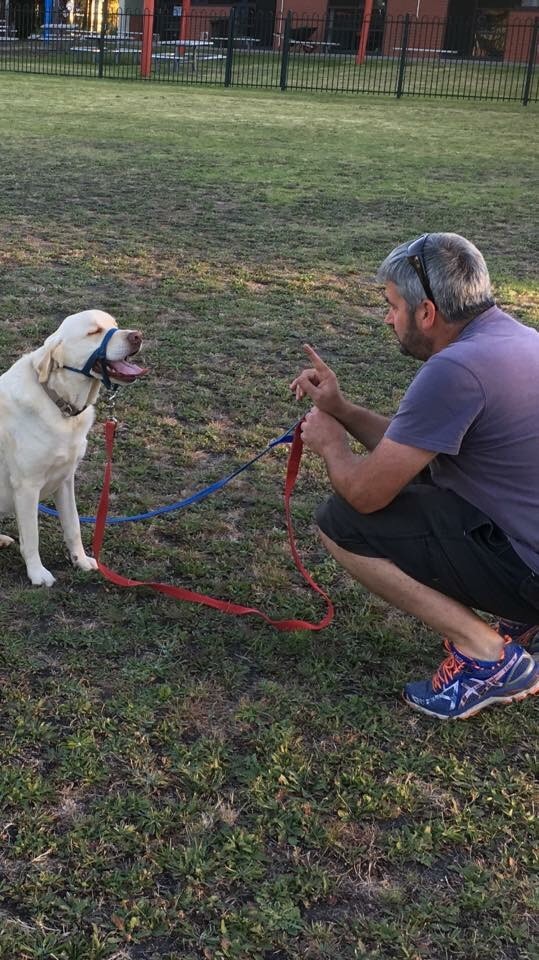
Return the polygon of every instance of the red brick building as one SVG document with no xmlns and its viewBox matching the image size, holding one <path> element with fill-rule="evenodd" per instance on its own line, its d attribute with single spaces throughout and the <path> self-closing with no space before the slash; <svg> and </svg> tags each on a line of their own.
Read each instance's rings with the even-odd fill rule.
<svg viewBox="0 0 539 960">
<path fill-rule="evenodd" d="M 446 22 L 444 27 L 436 30 L 433 23 L 429 32 L 426 27 L 421 32 L 417 26 L 412 29 L 412 35 L 427 37 L 431 51 L 438 50 L 465 57 L 479 57 L 507 62 L 528 60 L 533 20 L 539 17 L 539 0 L 387 0 L 385 17 L 389 20 L 409 14 L 413 22 L 441 20 Z"/>
<path fill-rule="evenodd" d="M 509 62 L 527 62 L 529 55 L 533 20 L 539 17 L 539 0 L 374 0 L 368 50 L 398 57 L 399 43 L 395 21 L 408 14 L 414 24 L 411 32 L 410 55 L 429 56 L 438 53 L 448 56 L 487 59 Z M 205 17 L 211 35 L 216 35 L 220 29 L 225 32 L 230 8 L 234 7 L 246 33 L 263 32 L 262 43 L 268 45 L 270 32 L 278 41 L 282 33 L 284 19 L 289 11 L 293 11 L 295 30 L 308 31 L 308 23 L 314 25 L 311 34 L 312 39 L 337 39 L 340 51 L 353 49 L 357 42 L 362 22 L 365 0 L 239 0 L 215 4 L 206 0 L 192 0 L 191 13 L 197 18 L 196 30 Z M 175 0 L 160 0 L 165 5 Z"/>
<path fill-rule="evenodd" d="M 407 48 L 408 56 L 427 57 L 438 56 L 494 60 L 506 62 L 528 62 L 532 36 L 532 23 L 539 15 L 539 0 L 373 0 L 367 51 L 397 58 L 402 50 L 402 21 L 407 14 L 410 18 L 410 33 Z M 290 10 L 293 14 L 293 39 L 299 40 L 306 35 L 314 42 L 331 41 L 336 52 L 350 52 L 357 49 L 363 18 L 365 0 L 225 0 L 219 4 L 212 0 L 191 0 L 185 38 L 226 37 L 230 10 L 234 7 L 237 24 L 236 35 L 244 34 L 246 39 L 253 38 L 259 49 L 270 46 L 280 48 L 285 18 Z M 183 0 L 155 0 L 156 30 L 162 35 L 177 36 Z M 131 11 L 138 6 L 142 13 L 145 0 L 108 0 L 119 4 L 120 10 Z"/>
</svg>

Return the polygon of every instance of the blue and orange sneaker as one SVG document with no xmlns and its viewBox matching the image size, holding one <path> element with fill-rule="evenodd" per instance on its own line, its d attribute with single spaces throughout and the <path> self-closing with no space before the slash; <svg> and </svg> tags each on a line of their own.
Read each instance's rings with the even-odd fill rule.
<svg viewBox="0 0 539 960">
<path fill-rule="evenodd" d="M 524 699 L 529 695 L 539 692 L 539 666 L 528 652 L 508 638 L 501 658 L 497 661 L 480 661 L 466 657 L 446 640 L 445 645 L 449 655 L 442 663 L 430 681 L 418 681 L 407 684 L 404 691 L 404 699 L 412 708 L 442 719 L 467 719 L 486 707 L 498 703 L 504 704 Z"/>
<path fill-rule="evenodd" d="M 531 624 L 518 622 L 500 618 L 496 627 L 498 634 L 504 638 L 508 637 L 513 642 L 524 647 L 537 659 L 539 656 L 539 624 Z"/>
</svg>

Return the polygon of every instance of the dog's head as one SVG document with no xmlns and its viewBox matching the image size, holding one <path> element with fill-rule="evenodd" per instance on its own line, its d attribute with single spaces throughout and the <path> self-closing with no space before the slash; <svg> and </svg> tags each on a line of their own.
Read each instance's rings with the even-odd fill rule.
<svg viewBox="0 0 539 960">
<path fill-rule="evenodd" d="M 100 382 L 108 378 L 114 384 L 131 383 L 148 371 L 144 368 L 136 365 L 129 359 L 139 352 L 142 342 L 142 334 L 137 330 L 119 330 L 114 317 L 100 310 L 87 310 L 67 317 L 53 334 L 47 338 L 41 350 L 37 351 L 34 364 L 40 383 L 46 383 L 54 369 L 65 368 L 80 372 L 100 346 L 109 330 L 117 331 L 107 341 L 103 356 L 96 357 L 87 374 Z"/>
</svg>

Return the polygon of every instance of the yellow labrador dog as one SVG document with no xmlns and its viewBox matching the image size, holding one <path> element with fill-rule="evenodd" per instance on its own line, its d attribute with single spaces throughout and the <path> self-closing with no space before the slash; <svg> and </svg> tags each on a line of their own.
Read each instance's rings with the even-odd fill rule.
<svg viewBox="0 0 539 960">
<path fill-rule="evenodd" d="M 138 330 L 119 330 L 113 317 L 101 310 L 90 310 L 68 316 L 40 348 L 21 357 L 0 379 L 0 516 L 16 514 L 21 552 L 32 584 L 52 586 L 55 578 L 42 564 L 39 553 L 38 504 L 41 498 L 53 496 L 62 526 L 64 538 L 74 565 L 87 572 L 96 568 L 96 561 L 86 555 L 82 543 L 74 490 L 74 473 L 86 450 L 88 433 L 94 421 L 94 403 L 103 383 L 107 386 L 132 382 L 147 371 L 129 361 L 141 348 L 142 336 Z M 0 547 L 9 545 L 13 539 L 0 534 Z"/>
</svg>

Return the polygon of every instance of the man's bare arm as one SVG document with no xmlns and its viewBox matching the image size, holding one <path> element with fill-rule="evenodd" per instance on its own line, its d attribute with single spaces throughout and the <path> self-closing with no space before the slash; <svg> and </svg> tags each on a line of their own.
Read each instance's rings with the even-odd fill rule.
<svg viewBox="0 0 539 960">
<path fill-rule="evenodd" d="M 304 348 L 312 363 L 312 367 L 304 369 L 291 383 L 291 388 L 298 400 L 307 395 L 320 410 L 329 414 L 341 423 L 350 435 L 361 442 L 369 451 L 375 448 L 387 429 L 390 419 L 366 408 L 352 403 L 345 398 L 340 389 L 336 375 L 311 346 L 306 344 Z"/>
<path fill-rule="evenodd" d="M 390 422 L 389 418 L 361 406 L 353 404 L 344 399 L 341 408 L 336 417 L 350 435 L 359 441 L 370 451 L 376 447 L 384 435 Z"/>
<path fill-rule="evenodd" d="M 370 513 L 385 508 L 408 483 L 416 477 L 436 456 L 434 452 L 397 443 L 384 437 L 371 453 L 359 457 L 350 448 L 345 427 L 334 418 L 314 407 L 306 416 L 302 426 L 302 435 L 305 445 L 324 459 L 333 489 L 360 513 Z"/>
</svg>

